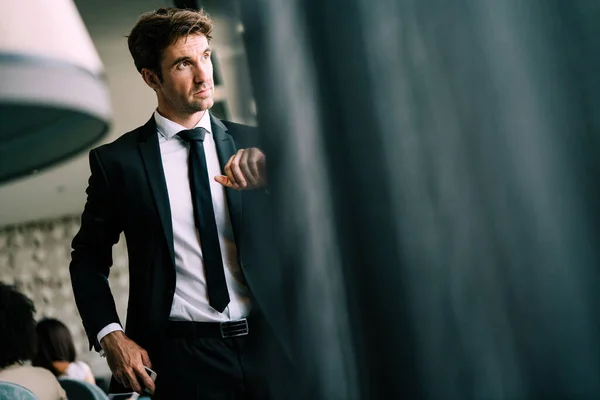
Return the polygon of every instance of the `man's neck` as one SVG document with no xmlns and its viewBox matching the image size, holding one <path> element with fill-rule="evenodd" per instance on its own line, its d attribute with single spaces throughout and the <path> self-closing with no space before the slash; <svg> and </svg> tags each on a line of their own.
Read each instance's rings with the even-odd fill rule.
<svg viewBox="0 0 600 400">
<path fill-rule="evenodd" d="M 188 129 L 194 128 L 203 117 L 207 110 L 197 112 L 192 114 L 180 115 L 166 111 L 165 111 L 159 106 L 157 109 L 158 113 L 169 120 L 178 124 Z"/>
</svg>

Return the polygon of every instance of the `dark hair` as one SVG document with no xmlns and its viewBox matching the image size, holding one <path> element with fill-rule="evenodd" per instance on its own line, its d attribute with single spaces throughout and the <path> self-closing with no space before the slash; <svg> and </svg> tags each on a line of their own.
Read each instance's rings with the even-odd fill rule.
<svg viewBox="0 0 600 400">
<path fill-rule="evenodd" d="M 33 302 L 26 296 L 18 291 L 12 286 L 0 282 L 0 370 L 13 364 L 31 360 L 35 354 L 36 339 L 35 328 L 35 318 L 34 320 L 35 308 Z"/>
<path fill-rule="evenodd" d="M 161 8 L 154 11 L 145 13 L 141 16 L 128 37 L 128 46 L 136 67 L 139 72 L 146 68 L 156 73 L 162 81 L 162 72 L 160 66 L 164 50 L 182 37 L 186 37 L 191 34 L 203 34 L 210 42 L 213 25 L 208 14 L 202 10 L 197 10 L 170 8 Z"/>
<path fill-rule="evenodd" d="M 74 362 L 76 357 L 76 352 L 72 336 L 67 326 L 58 320 L 54 319 L 44 319 L 38 323 L 36 328 L 37 336 L 37 353 L 31 364 L 50 370 L 54 375 L 59 376 L 59 372 L 55 369 L 52 363 L 58 361 Z"/>
</svg>

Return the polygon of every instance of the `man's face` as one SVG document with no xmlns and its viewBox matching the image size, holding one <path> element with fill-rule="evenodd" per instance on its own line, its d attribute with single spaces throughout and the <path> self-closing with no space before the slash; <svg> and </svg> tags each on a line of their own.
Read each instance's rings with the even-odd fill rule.
<svg viewBox="0 0 600 400">
<path fill-rule="evenodd" d="M 209 109 L 214 103 L 213 65 L 210 58 L 211 52 L 207 39 L 203 34 L 192 34 L 186 37 L 182 37 L 164 50 L 161 66 L 163 80 L 159 82 L 157 91 L 159 102 L 159 107 L 181 116 L 189 115 Z"/>
</svg>

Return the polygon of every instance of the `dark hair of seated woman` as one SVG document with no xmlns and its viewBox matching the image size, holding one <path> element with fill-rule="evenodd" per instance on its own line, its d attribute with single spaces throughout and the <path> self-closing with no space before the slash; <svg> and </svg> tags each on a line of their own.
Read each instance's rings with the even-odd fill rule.
<svg viewBox="0 0 600 400">
<path fill-rule="evenodd" d="M 37 353 L 33 361 L 33 365 L 45 368 L 51 371 L 56 377 L 65 377 L 87 381 L 95 384 L 92 372 L 87 364 L 80 362 L 76 362 L 76 352 L 74 342 L 71 333 L 66 325 L 56 319 L 49 318 L 40 321 L 37 325 L 36 329 L 37 335 Z"/>
<path fill-rule="evenodd" d="M 66 400 L 66 394 L 57 380 L 50 372 L 45 369 L 29 365 L 28 362 L 34 358 L 36 351 L 36 337 L 35 308 L 33 302 L 13 286 L 0 282 L 0 382 L 7 382 L 22 386 L 30 390 L 40 399 Z"/>
<path fill-rule="evenodd" d="M 1 283 L 0 285 L 0 370 L 12 365 L 25 362 L 32 359 L 35 354 L 36 348 L 36 342 L 35 321 L 34 317 L 35 309 L 34 305 L 31 300 L 11 286 Z"/>
</svg>

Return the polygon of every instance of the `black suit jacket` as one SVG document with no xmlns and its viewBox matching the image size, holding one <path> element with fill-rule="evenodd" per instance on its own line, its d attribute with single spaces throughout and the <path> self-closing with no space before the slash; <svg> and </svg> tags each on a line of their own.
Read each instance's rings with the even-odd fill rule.
<svg viewBox="0 0 600 400">
<path fill-rule="evenodd" d="M 88 198 L 82 216 L 81 227 L 72 244 L 73 249 L 70 271 L 76 301 L 90 344 L 98 349 L 96 338 L 99 331 L 109 323 L 120 322 L 107 279 L 112 261 L 112 246 L 118 241 L 121 231 L 125 235 L 129 259 L 130 286 L 127 318 L 125 329 L 127 336 L 147 350 L 151 360 L 164 333 L 170 312 L 176 282 L 171 215 L 154 117 L 144 125 L 125 134 L 115 141 L 92 150 L 89 155 L 91 174 L 87 191 Z M 265 245 L 256 242 L 261 236 L 261 217 L 266 195 L 264 190 L 237 191 L 227 188 L 226 195 L 241 267 L 250 288 L 263 314 L 268 314 L 269 304 L 277 304 L 272 300 L 279 297 L 281 285 L 277 281 L 277 274 L 265 272 L 266 261 L 259 261 L 259 254 L 266 251 Z M 257 146 L 257 129 L 247 126 L 221 121 L 211 116 L 212 129 L 222 169 L 237 149 Z"/>
</svg>

